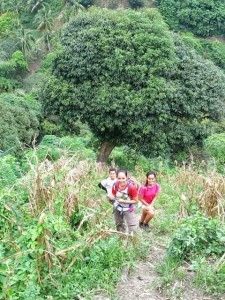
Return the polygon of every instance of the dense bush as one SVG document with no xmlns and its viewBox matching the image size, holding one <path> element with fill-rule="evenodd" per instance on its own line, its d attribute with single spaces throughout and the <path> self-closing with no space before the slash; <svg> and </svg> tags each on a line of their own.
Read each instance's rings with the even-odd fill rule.
<svg viewBox="0 0 225 300">
<path fill-rule="evenodd" d="M 19 163 L 15 157 L 10 155 L 2 156 L 2 158 L 0 154 L 0 189 L 4 188 L 6 186 L 14 184 L 19 177 L 21 176 L 21 172 L 20 168 Z"/>
<path fill-rule="evenodd" d="M 211 156 L 215 158 L 218 162 L 224 164 L 225 162 L 225 133 L 217 133 L 219 134 L 214 134 L 210 136 L 206 139 L 204 144 L 206 152 Z"/>
<path fill-rule="evenodd" d="M 0 92 L 8 92 L 12 91 L 17 87 L 21 86 L 21 82 L 23 77 L 24 77 L 28 70 L 28 65 L 22 52 L 20 51 L 15 51 L 9 60 L 1 61 L 0 62 Z"/>
<path fill-rule="evenodd" d="M 12 14 L 8 13 L 6 13 L 1 15 L 0 16 L 0 39 L 5 38 L 11 35 L 14 26 L 15 18 Z"/>
<path fill-rule="evenodd" d="M 195 254 L 199 255 L 199 254 L 207 256 L 214 254 L 220 256 L 224 253 L 225 241 L 225 228 L 219 220 L 207 217 L 203 215 L 196 214 L 187 218 L 183 220 L 181 225 L 178 229 L 171 241 L 168 251 L 169 256 L 180 259 L 184 259 L 189 257 Z"/>
<path fill-rule="evenodd" d="M 222 35 L 225 33 L 225 2 L 222 0 L 199 0 L 195 1 L 191 0 L 157 0 L 159 5 L 159 9 L 165 17 L 167 22 L 170 26 L 170 28 L 178 31 L 181 30 L 187 30 L 191 31 L 196 34 L 201 36 Z"/>
<path fill-rule="evenodd" d="M 5 151 L 12 147 L 13 152 L 18 154 L 18 150 L 25 145 L 30 145 L 35 135 L 38 135 L 39 120 L 38 119 L 38 112 L 32 109 L 28 102 L 25 98 L 21 96 L 17 96 L 10 94 L 0 94 L 0 109 L 1 113 L 0 126 L 0 150 Z"/>
<path fill-rule="evenodd" d="M 128 0 L 129 6 L 134 9 L 136 9 L 144 6 L 144 0 Z"/>
<path fill-rule="evenodd" d="M 209 133 L 208 128 L 210 124 L 209 120 L 218 120 L 223 117 L 225 108 L 224 101 L 225 94 L 224 75 L 222 71 L 209 61 L 205 60 L 195 52 L 186 47 L 185 46 L 177 35 L 174 35 L 174 38 L 176 53 L 178 60 L 174 73 L 171 74 L 170 82 L 170 86 L 174 88 L 172 93 L 168 95 L 170 112 L 170 121 L 164 131 L 167 135 L 167 143 L 172 147 L 172 153 L 177 153 L 190 147 L 195 145 L 202 146 L 202 141 Z M 162 134 L 161 137 L 160 135 L 162 143 Z"/>
<path fill-rule="evenodd" d="M 67 136 L 60 138 L 54 135 L 45 135 L 38 146 L 37 146 L 35 150 L 31 149 L 26 151 L 22 159 L 22 168 L 23 172 L 27 172 L 30 168 L 31 165 L 36 165 L 37 161 L 42 162 L 45 160 L 54 161 L 58 160 L 61 157 L 66 154 L 71 156 L 75 154 L 81 159 L 86 159 L 95 160 L 96 156 L 95 152 L 89 148 L 89 138 L 85 137 L 78 137 L 74 136 L 74 137 Z"/>
<path fill-rule="evenodd" d="M 187 34 L 182 34 L 182 38 L 185 44 L 186 45 L 191 48 L 196 50 L 197 53 L 201 55 L 205 58 L 210 60 L 214 62 L 214 64 L 221 68 L 225 71 L 225 44 L 217 40 L 213 40 L 199 39 L 195 37 L 194 36 L 194 35 L 190 33 L 185 33 Z"/>
</svg>

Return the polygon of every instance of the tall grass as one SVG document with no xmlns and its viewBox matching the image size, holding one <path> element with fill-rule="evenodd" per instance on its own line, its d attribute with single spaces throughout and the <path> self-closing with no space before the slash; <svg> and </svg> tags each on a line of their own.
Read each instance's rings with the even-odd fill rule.
<svg viewBox="0 0 225 300">
<path fill-rule="evenodd" d="M 124 265 L 133 263 L 138 253 L 143 252 L 142 247 L 134 246 L 129 235 L 116 232 L 113 227 L 111 206 L 102 196 L 97 186 L 99 180 L 105 177 L 108 170 L 100 165 L 90 160 L 80 160 L 79 156 L 74 155 L 69 157 L 63 156 L 55 162 L 46 160 L 39 162 L 36 156 L 36 164 L 31 163 L 29 172 L 17 182 L 13 189 L 1 194 L 1 202 L 4 208 L 4 213 L 7 209 L 7 216 L 4 220 L 0 221 L 3 229 L 0 229 L 2 240 L 0 248 L 0 275 L 2 282 L 0 289 L 0 299 L 31 299 L 29 295 L 36 299 L 72 299 L 76 297 L 84 297 L 90 300 L 100 288 L 107 293 L 111 293 Z M 12 207 L 16 207 L 16 215 L 13 211 Z M 16 219 L 15 215 L 21 216 Z M 124 240 L 119 236 L 124 236 Z"/>
<path fill-rule="evenodd" d="M 153 220 L 155 227 L 154 229 L 156 233 L 167 234 L 166 243 L 168 251 L 164 261 L 156 269 L 163 275 L 162 286 L 166 290 L 173 288 L 173 283 L 179 281 L 179 273 L 180 265 L 185 270 L 187 266 L 194 271 L 193 282 L 196 285 L 206 293 L 211 293 L 216 294 L 218 299 L 222 299 L 225 291 L 224 283 L 225 269 L 225 231 L 224 220 L 225 198 L 225 184 L 223 176 L 214 170 L 208 170 L 206 164 L 200 168 L 191 163 L 176 169 L 176 174 L 166 173 L 160 178 L 162 190 L 157 202 L 158 214 Z"/>
<path fill-rule="evenodd" d="M 191 165 L 187 166 L 184 165 L 183 167 L 179 169 L 175 178 L 176 186 L 181 192 L 180 216 L 190 215 L 195 210 L 199 209 L 203 212 L 209 217 L 218 216 L 223 220 L 225 216 L 225 181 L 222 175 L 215 170 L 208 172 L 201 173 Z"/>
</svg>

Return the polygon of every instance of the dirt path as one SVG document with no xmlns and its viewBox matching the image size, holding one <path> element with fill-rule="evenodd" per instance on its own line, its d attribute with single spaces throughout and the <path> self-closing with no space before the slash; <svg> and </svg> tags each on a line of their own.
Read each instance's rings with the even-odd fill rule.
<svg viewBox="0 0 225 300">
<path fill-rule="evenodd" d="M 118 299 L 122 300 L 143 299 L 154 300 L 161 299 L 165 299 L 156 288 L 157 280 L 159 277 L 155 270 L 156 263 L 163 259 L 165 253 L 165 249 L 161 248 L 162 247 L 153 246 L 149 255 L 145 261 L 140 261 L 137 265 L 136 269 L 132 272 L 123 278 L 122 279 L 120 284 L 119 284 L 117 289 Z"/>
<path fill-rule="evenodd" d="M 158 264 L 162 263 L 166 255 L 167 236 L 159 236 L 154 234 L 154 227 L 151 232 L 147 233 L 140 229 L 138 231 L 138 235 L 142 237 L 141 241 L 148 239 L 151 244 L 149 254 L 144 261 L 140 260 L 137 264 L 135 270 L 131 271 L 126 268 L 124 269 L 121 280 L 117 287 L 115 299 L 118 300 L 218 300 L 222 299 L 212 297 L 204 295 L 203 291 L 197 289 L 191 284 L 194 276 L 193 272 L 188 271 L 186 267 L 180 267 L 179 273 L 181 274 L 179 280 L 175 280 L 174 282 L 165 284 L 165 279 L 156 270 Z M 140 220 L 140 214 L 137 214 L 137 219 Z"/>
<path fill-rule="evenodd" d="M 219 298 L 214 298 L 209 296 L 205 296 L 203 292 L 193 287 L 191 283 L 194 274 L 188 271 L 185 267 L 181 267 L 180 271 L 183 275 L 180 280 L 175 280 L 172 284 L 168 283 L 162 290 L 163 277 L 156 271 L 156 266 L 163 261 L 166 254 L 166 250 L 165 247 L 158 243 L 154 235 L 151 231 L 150 233 L 143 233 L 149 240 L 153 241 L 151 249 L 148 256 L 145 261 L 139 261 L 135 270 L 130 272 L 128 270 L 124 270 L 121 281 L 118 285 L 115 299 L 122 300 L 219 300 Z"/>
<path fill-rule="evenodd" d="M 103 296 L 96 296 L 91 300 L 225 300 L 225 296 L 216 297 L 205 295 L 203 291 L 199 290 L 193 286 L 192 281 L 194 277 L 194 273 L 187 268 L 187 266 L 181 266 L 178 271 L 181 274 L 180 277 L 172 282 L 169 281 L 165 284 L 166 279 L 157 272 L 157 265 L 163 262 L 166 255 L 166 247 L 168 236 L 158 236 L 154 234 L 154 230 L 148 233 L 145 232 L 139 228 L 137 235 L 141 237 L 140 240 L 149 240 L 150 246 L 149 255 L 143 260 L 138 261 L 134 270 L 131 270 L 127 267 L 124 268 L 120 281 L 116 288 L 115 295 L 111 298 Z M 137 215 L 138 220 L 141 217 Z"/>
</svg>

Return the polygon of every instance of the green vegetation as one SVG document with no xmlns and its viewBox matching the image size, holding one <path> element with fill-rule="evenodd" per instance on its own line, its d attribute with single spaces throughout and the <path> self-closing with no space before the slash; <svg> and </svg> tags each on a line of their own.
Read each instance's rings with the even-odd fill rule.
<svg viewBox="0 0 225 300">
<path fill-rule="evenodd" d="M 124 265 L 132 266 L 136 257 L 142 256 L 149 246 L 145 244 L 136 247 L 131 243 L 130 238 L 123 240 L 108 227 L 112 225 L 111 207 L 107 202 L 99 198 L 99 191 L 96 184 L 104 174 L 97 172 L 98 166 L 89 160 L 80 161 L 76 155 L 66 159 L 66 152 L 63 156 L 54 163 L 44 159 L 43 164 L 36 158 L 37 164 L 32 164 L 29 173 L 16 182 L 13 190 L 5 186 L 1 191 L 1 219 L 0 234 L 1 238 L 0 257 L 1 262 L 0 273 L 1 286 L 0 291 L 1 298 L 28 299 L 31 295 L 37 299 L 43 299 L 47 296 L 56 299 L 72 299 L 77 296 L 89 299 L 100 289 L 104 289 L 104 293 L 111 294 Z M 46 137 L 44 144 L 49 144 L 54 138 Z M 87 182 L 92 182 L 91 187 L 87 186 Z M 15 162 L 11 160 L 12 167 Z M 9 163 L 9 158 L 4 164 Z M 59 289 L 54 289 L 56 284 Z M 13 177 L 9 172 L 8 176 Z"/>
<path fill-rule="evenodd" d="M 11 148 L 12 152 L 18 154 L 18 151 L 25 145 L 30 145 L 35 136 L 38 132 L 38 128 L 39 124 L 38 117 L 39 112 L 32 109 L 33 108 L 25 98 L 21 96 L 17 96 L 12 94 L 0 94 L 0 106 L 2 117 L 1 115 L 0 128 L 0 150 L 5 151 Z"/>
<path fill-rule="evenodd" d="M 167 235 L 166 245 L 167 247 L 167 254 L 164 260 L 158 264 L 157 270 L 161 276 L 161 280 L 157 284 L 158 288 L 164 291 L 166 296 L 171 297 L 178 293 L 181 300 L 184 291 L 175 289 L 176 286 L 182 286 L 182 282 L 191 282 L 195 286 L 203 290 L 205 294 L 214 294 L 217 299 L 222 299 L 225 291 L 224 281 L 225 275 L 224 249 L 225 243 L 224 209 L 225 201 L 224 197 L 225 185 L 224 178 L 213 170 L 211 173 L 205 165 L 196 167 L 195 163 L 178 168 L 161 169 L 160 185 L 165 192 L 160 195 L 157 204 L 159 211 L 157 218 L 154 221 L 154 230 L 160 239 L 160 234 Z"/>
<path fill-rule="evenodd" d="M 192 33 L 183 33 L 181 36 L 185 44 L 186 45 L 191 48 L 196 50 L 196 52 L 205 58 L 211 60 L 216 65 L 221 68 L 225 71 L 225 44 L 217 40 L 209 40 L 196 38 Z"/>
<path fill-rule="evenodd" d="M 14 156 L 10 155 L 4 155 L 4 157 L 1 153 L 0 160 L 0 189 L 2 189 L 7 186 L 13 185 L 16 181 L 21 175 L 21 171 L 20 167 L 19 162 Z"/>
<path fill-rule="evenodd" d="M 185 259 L 200 253 L 204 256 L 208 256 L 213 255 L 222 256 L 224 251 L 225 235 L 225 228 L 221 222 L 216 219 L 209 218 L 203 215 L 194 215 L 184 219 L 182 223 L 175 234 L 170 244 L 168 251 L 168 255 L 172 256 L 176 259 Z"/>
<path fill-rule="evenodd" d="M 74 121 L 80 118 L 82 122 L 87 122 L 89 126 L 101 143 L 101 148 L 100 160 L 104 161 L 116 145 L 127 143 L 136 143 L 135 139 L 140 140 L 140 131 L 146 127 L 146 137 L 150 129 L 145 126 L 146 115 L 148 107 L 159 99 L 164 97 L 165 82 L 160 75 L 167 71 L 172 66 L 173 56 L 173 43 L 158 13 L 154 12 L 138 13 L 131 11 L 109 11 L 93 10 L 87 13 L 78 15 L 76 19 L 69 24 L 62 39 L 63 50 L 53 62 L 53 74 L 41 91 L 40 98 L 43 102 L 47 116 L 51 114 L 58 115 L 60 120 L 67 129 L 72 133 Z M 146 101 L 151 92 L 151 101 Z M 157 92 L 157 87 L 161 85 L 161 91 Z M 133 125 L 127 126 L 132 118 Z M 149 32 L 149 39 L 145 35 L 146 31 Z M 154 55 L 156 48 L 158 55 Z M 146 111 L 141 108 L 146 107 Z M 147 67 L 151 64 L 152 68 Z"/>
<path fill-rule="evenodd" d="M 28 70 L 28 65 L 26 61 L 22 52 L 20 51 L 15 51 L 9 60 L 1 61 L 0 62 L 0 92 L 11 92 L 17 87 L 21 86 L 21 82 L 24 75 Z"/>
<path fill-rule="evenodd" d="M 43 103 L 46 117 L 57 117 L 64 128 L 72 133 L 74 121 L 78 118 L 83 122 L 87 123 L 101 145 L 99 161 L 105 162 L 113 147 L 125 144 L 135 148 L 142 144 L 141 151 L 146 155 L 168 155 L 184 150 L 197 143 L 201 145 L 202 140 L 207 136 L 207 126 L 210 119 L 217 121 L 223 116 L 222 106 L 225 92 L 225 75 L 211 63 L 204 60 L 194 52 L 185 47 L 177 36 L 171 36 L 158 13 L 154 10 L 150 10 L 138 12 L 130 11 L 121 11 L 117 12 L 107 11 L 103 14 L 101 10 L 92 10 L 87 13 L 81 14 L 68 25 L 62 38 L 62 50 L 53 62 L 52 73 L 41 90 L 39 97 Z"/>
<path fill-rule="evenodd" d="M 200 1 L 84 0 L 1 0 L 0 5 L 0 226 L 0 299 L 20 300 L 35 299 L 39 300 L 88 299 L 101 295 L 116 300 L 115 289 L 125 268 L 131 270 L 139 260 L 150 254 L 166 251 L 165 257 L 156 254 L 153 261 L 160 261 L 157 267 L 160 277 L 157 285 L 161 295 L 169 299 L 186 299 L 185 289 L 199 291 L 207 298 L 224 299 L 225 289 L 225 228 L 224 224 L 225 198 L 225 109 L 225 47 L 224 40 L 225 6 L 224 1 Z M 151 223 L 151 232 L 147 235 L 139 230 L 137 238 L 115 232 L 111 208 L 103 193 L 98 187 L 98 182 L 108 174 L 108 166 L 114 166 L 127 169 L 141 184 L 145 179 L 145 173 L 152 168 L 155 172 L 162 190 L 156 202 L 156 216 Z M 101 161 L 108 162 L 107 166 L 95 162 L 97 158 Z M 154 9 L 138 9 L 143 6 L 154 6 Z M 93 4 L 105 9 L 90 8 Z"/>
<path fill-rule="evenodd" d="M 222 166 L 225 162 L 225 133 L 221 133 L 217 134 L 214 134 L 209 137 L 205 140 L 205 146 L 206 152 L 210 155 L 208 156 L 215 158 Z"/>
<path fill-rule="evenodd" d="M 195 0 L 197 1 L 189 0 L 157 0 L 158 6 L 161 13 L 165 16 L 166 20 L 170 27 L 172 29 L 177 31 L 182 30 L 192 31 L 195 34 L 201 36 L 222 35 L 225 33 L 225 29 L 223 25 L 225 21 L 225 4 L 223 0 Z"/>
<path fill-rule="evenodd" d="M 149 253 L 149 239 L 139 233 L 137 244 L 133 245 L 129 239 L 123 240 L 114 232 L 110 205 L 101 198 L 97 184 L 107 173 L 107 168 L 102 168 L 94 162 L 95 158 L 88 148 L 92 136 L 58 138 L 52 134 L 44 137 L 38 148 L 26 151 L 21 164 L 10 155 L 0 158 L 1 166 L 0 178 L 1 188 L 0 197 L 2 205 L 0 211 L 1 218 L 0 234 L 2 242 L 0 250 L 0 278 L 2 285 L 0 291 L 0 297 L 25 300 L 31 295 L 41 300 L 47 296 L 56 299 L 71 299 L 77 296 L 91 300 L 100 288 L 102 293 L 114 298 L 114 288 L 121 275 L 124 266 L 134 266 L 135 261 Z M 207 285 L 207 292 L 219 295 L 224 292 L 224 262 L 221 258 L 223 254 L 225 238 L 224 224 L 218 217 L 223 217 L 224 201 L 219 195 L 224 195 L 225 186 L 223 178 L 218 174 L 203 173 L 201 169 L 173 167 L 161 159 L 150 160 L 135 154 L 133 150 L 117 148 L 112 153 L 112 158 L 122 166 L 129 166 L 139 180 L 143 182 L 145 170 L 152 168 L 159 174 L 158 179 L 163 190 L 156 204 L 159 213 L 153 221 L 153 229 L 156 239 L 166 235 L 171 238 L 167 258 L 157 269 L 163 276 L 162 287 L 169 289 L 169 284 L 180 277 L 179 267 L 184 260 L 190 262 L 192 268 L 196 273 L 193 284 L 200 286 Z M 215 201 L 214 190 L 218 191 L 218 202 Z M 211 260 L 216 263 L 214 268 L 210 269 Z M 210 271 L 202 276 L 206 269 Z M 132 157 L 129 162 L 125 157 Z M 216 212 L 216 217 L 210 216 Z M 207 257 L 213 257 L 208 262 Z M 217 210 L 220 204 L 221 210 Z"/>
</svg>

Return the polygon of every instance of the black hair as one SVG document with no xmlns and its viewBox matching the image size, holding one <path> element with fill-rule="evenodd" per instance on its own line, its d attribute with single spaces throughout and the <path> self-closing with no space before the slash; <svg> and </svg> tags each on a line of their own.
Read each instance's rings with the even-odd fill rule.
<svg viewBox="0 0 225 300">
<path fill-rule="evenodd" d="M 154 175 L 155 179 L 156 177 L 156 173 L 155 172 L 150 170 L 150 172 L 149 170 L 146 174 L 146 178 L 148 178 L 149 175 Z M 148 184 L 148 180 L 146 180 L 145 185 L 146 187 Z"/>
<path fill-rule="evenodd" d="M 127 171 L 128 170 L 123 169 L 119 169 L 118 171 L 117 169 L 116 175 L 118 176 L 119 173 L 124 173 L 126 177 L 128 176 Z"/>
<path fill-rule="evenodd" d="M 116 169 L 112 167 L 109 169 L 109 173 L 114 171 L 115 173 L 116 171 Z"/>
</svg>

